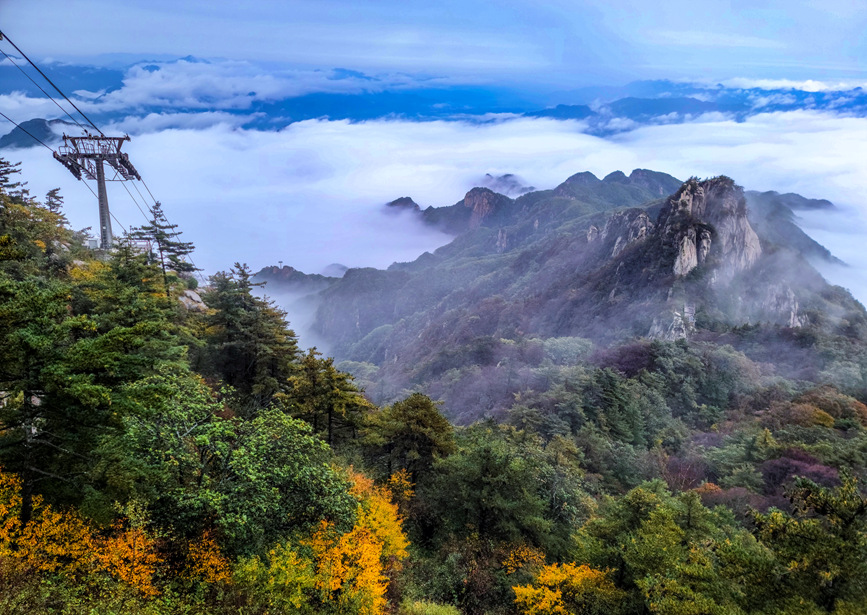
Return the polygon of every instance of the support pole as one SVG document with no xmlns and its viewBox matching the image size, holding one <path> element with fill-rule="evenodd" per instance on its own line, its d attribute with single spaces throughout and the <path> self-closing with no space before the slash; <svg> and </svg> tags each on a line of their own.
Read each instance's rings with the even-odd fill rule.
<svg viewBox="0 0 867 615">
<path fill-rule="evenodd" d="M 113 242 L 113 237 L 106 187 L 103 161 L 97 158 L 96 163 L 98 190 L 101 248 L 104 250 L 111 250 Z"/>
<path fill-rule="evenodd" d="M 64 143 L 53 156 L 62 164 L 78 179 L 96 180 L 98 184 L 98 197 L 101 249 L 110 250 L 113 244 L 113 236 L 106 187 L 104 164 L 108 164 L 115 173 L 111 181 L 122 181 L 142 178 L 129 160 L 128 154 L 120 151 L 122 143 L 130 140 L 128 136 L 118 137 L 94 136 L 87 133 L 85 136 L 75 137 L 63 136 Z"/>
</svg>

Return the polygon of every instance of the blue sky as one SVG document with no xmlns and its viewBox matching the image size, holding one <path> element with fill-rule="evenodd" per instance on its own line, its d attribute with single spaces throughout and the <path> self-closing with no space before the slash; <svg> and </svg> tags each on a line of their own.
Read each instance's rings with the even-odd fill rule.
<svg viewBox="0 0 867 615">
<path fill-rule="evenodd" d="M 255 269 L 281 261 L 313 273 L 332 263 L 384 267 L 442 245 L 448 238 L 405 219 L 382 215 L 384 202 L 410 195 L 423 206 L 452 205 L 488 174 L 514 173 L 537 188 L 552 188 L 577 171 L 589 170 L 601 176 L 618 169 L 651 168 L 681 177 L 728 174 L 749 189 L 791 191 L 837 202 L 841 214 L 803 221 L 813 234 L 853 267 L 825 273 L 867 301 L 867 256 L 861 247 L 867 227 L 867 5 L 855 2 L 754 1 L 517 1 L 298 0 L 236 3 L 210 1 L 0 0 L 0 27 L 108 132 L 133 135 L 125 147 L 171 218 L 197 246 L 196 261 L 209 274 L 242 260 Z M 34 195 L 60 185 L 73 227 L 96 226 L 96 207 L 91 194 L 40 147 L 0 151 L 0 156 L 22 161 Z M 0 110 L 17 121 L 64 116 L 4 59 L 0 63 Z M 144 222 L 124 191 L 113 184 L 108 188 L 113 211 L 126 227 Z M 559 104 L 588 106 L 551 114 L 544 108 Z"/>
<path fill-rule="evenodd" d="M 309 68 L 344 67 L 369 72 L 428 73 L 464 81 L 533 84 L 552 87 L 613 84 L 639 79 L 697 79 L 720 80 L 733 78 L 864 79 L 867 56 L 867 10 L 863 2 L 839 0 L 810 1 L 800 0 L 668 0 L 653 3 L 621 0 L 500 0 L 496 2 L 473 0 L 310 0 L 238 2 L 148 0 L 120 2 L 105 0 L 5 0 L 0 7 L 1 24 L 39 58 L 109 60 L 118 53 L 141 57 L 195 56 L 271 62 Z"/>
</svg>

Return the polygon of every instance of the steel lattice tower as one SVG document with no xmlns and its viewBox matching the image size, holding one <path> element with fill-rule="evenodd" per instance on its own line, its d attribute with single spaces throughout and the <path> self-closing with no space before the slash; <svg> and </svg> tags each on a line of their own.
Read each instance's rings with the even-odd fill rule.
<svg viewBox="0 0 867 615">
<path fill-rule="evenodd" d="M 60 162 L 79 180 L 85 178 L 97 181 L 99 207 L 101 248 L 107 250 L 112 247 L 113 238 L 106 186 L 104 162 L 117 172 L 109 181 L 123 181 L 133 179 L 141 180 L 140 175 L 130 162 L 128 154 L 121 152 L 122 142 L 130 140 L 129 136 L 119 137 L 94 136 L 70 137 L 63 134 L 64 145 L 53 156 Z"/>
</svg>

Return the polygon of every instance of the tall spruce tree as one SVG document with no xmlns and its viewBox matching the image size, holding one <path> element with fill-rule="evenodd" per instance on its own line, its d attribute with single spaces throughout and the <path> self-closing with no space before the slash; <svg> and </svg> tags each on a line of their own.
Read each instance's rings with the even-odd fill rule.
<svg viewBox="0 0 867 615">
<path fill-rule="evenodd" d="M 15 180 L 15 176 L 21 173 L 20 162 L 12 163 L 0 156 L 0 193 L 5 194 L 17 199 L 22 199 L 26 197 L 29 192 L 25 187 L 28 183 Z"/>
<path fill-rule="evenodd" d="M 131 238 L 152 241 L 151 251 L 153 262 L 158 262 L 161 268 L 166 295 L 169 296 L 168 270 L 172 270 L 180 274 L 192 273 L 199 270 L 191 263 L 183 259 L 194 251 L 194 244 L 190 242 L 183 242 L 179 238 L 183 231 L 177 231 L 178 225 L 169 223 L 162 209 L 161 203 L 157 201 L 152 209 L 152 217 L 149 223 L 133 231 Z"/>
<path fill-rule="evenodd" d="M 122 386 L 151 374 L 161 365 L 180 361 L 185 353 L 171 325 L 172 304 L 159 293 L 158 270 L 122 243 L 109 261 L 78 261 L 74 264 L 67 253 L 53 250 L 52 246 L 69 244 L 74 240 L 61 214 L 39 204 L 0 193 L 0 389 L 4 401 L 0 406 L 0 465 L 18 474 L 22 484 L 21 522 L 28 522 L 32 498 L 40 492 L 53 502 L 67 504 L 90 498 L 99 480 L 93 473 L 93 451 L 103 433 L 118 426 L 117 397 Z"/>
<path fill-rule="evenodd" d="M 60 213 L 63 207 L 64 199 L 60 192 L 60 188 L 54 188 L 47 192 L 45 198 L 44 207 L 53 213 Z"/>
<path fill-rule="evenodd" d="M 294 417 L 302 419 L 311 424 L 315 433 L 323 435 L 329 445 L 334 446 L 345 440 L 356 436 L 366 414 L 375 408 L 363 395 L 353 382 L 352 376 L 334 367 L 332 358 L 323 358 L 314 346 L 303 356 L 296 372 L 289 380 L 290 387 L 287 395 L 281 397 L 284 406 Z"/>
<path fill-rule="evenodd" d="M 288 392 L 289 378 L 293 373 L 299 354 L 295 333 L 289 327 L 283 312 L 266 299 L 260 299 L 253 294 L 254 288 L 261 285 L 253 282 L 248 266 L 237 263 L 229 272 L 220 272 L 211 277 L 211 286 L 202 296 L 212 311 L 206 318 L 206 347 L 198 357 L 198 366 L 201 371 L 217 377 L 235 389 L 237 396 L 237 409 L 243 416 L 252 416 L 275 401 L 275 394 Z"/>
</svg>

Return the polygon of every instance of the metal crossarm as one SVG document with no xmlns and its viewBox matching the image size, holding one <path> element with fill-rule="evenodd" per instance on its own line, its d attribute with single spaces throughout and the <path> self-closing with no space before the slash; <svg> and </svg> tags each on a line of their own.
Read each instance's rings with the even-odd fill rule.
<svg viewBox="0 0 867 615">
<path fill-rule="evenodd" d="M 105 183 L 106 179 L 103 163 L 107 163 L 117 174 L 108 181 L 141 180 L 141 176 L 129 160 L 129 155 L 121 151 L 122 143 L 130 140 L 129 136 L 118 137 L 95 136 L 90 134 L 78 137 L 71 137 L 63 134 L 64 143 L 53 156 L 79 180 L 83 178 L 98 181 L 101 248 L 110 249 L 113 242 L 113 237 Z"/>
</svg>

